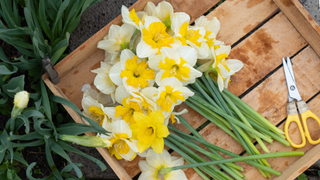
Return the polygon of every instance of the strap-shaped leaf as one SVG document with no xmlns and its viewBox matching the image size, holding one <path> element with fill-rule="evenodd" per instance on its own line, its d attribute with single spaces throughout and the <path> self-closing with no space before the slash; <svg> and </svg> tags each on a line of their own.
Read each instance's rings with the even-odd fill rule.
<svg viewBox="0 0 320 180">
<path fill-rule="evenodd" d="M 57 32 L 59 31 L 56 29 L 58 21 L 62 19 L 61 18 L 65 9 L 66 9 L 69 4 L 70 0 L 66 0 L 62 2 L 61 6 L 60 6 L 58 11 L 56 15 L 56 18 L 52 27 L 52 33 L 51 38 L 54 39 L 55 35 L 56 31 Z"/>
<path fill-rule="evenodd" d="M 84 157 L 89 159 L 94 162 L 99 166 L 102 171 L 106 170 L 107 167 L 106 167 L 104 163 L 97 159 L 84 153 L 81 151 L 71 146 L 64 142 L 60 141 L 57 142 L 64 150 L 78 154 Z"/>
<path fill-rule="evenodd" d="M 66 11 L 67 11 L 67 18 L 65 22 L 64 21 L 64 26 L 62 32 L 62 33 L 66 33 L 67 25 L 68 27 L 69 22 L 72 22 L 75 18 L 77 15 L 81 8 L 80 7 L 82 6 L 83 0 L 76 0 L 78 1 L 74 1 L 74 3 L 70 6 L 68 8 Z"/>
<path fill-rule="evenodd" d="M 8 100 L 8 96 L 4 93 L 1 92 L 1 88 L 0 90 L 0 97 L 3 97 L 1 98 L 0 99 L 0 105 L 5 104 Z"/>
<path fill-rule="evenodd" d="M 5 156 L 6 150 L 4 145 L 0 145 L 0 164 L 2 164 L 2 162 Z"/>
<path fill-rule="evenodd" d="M 20 21 L 21 21 L 21 17 L 19 15 L 19 10 L 18 10 L 16 1 L 13 1 L 13 19 L 16 25 L 19 27 L 21 26 Z"/>
<path fill-rule="evenodd" d="M 36 164 L 36 162 L 31 163 L 29 166 L 28 166 L 26 171 L 26 175 L 29 180 L 45 180 L 48 178 L 44 178 L 40 179 L 32 177 L 32 169 Z"/>
<path fill-rule="evenodd" d="M 30 147 L 39 146 L 45 143 L 46 142 L 42 139 L 34 141 L 33 142 L 23 143 L 15 143 L 11 142 L 9 145 L 10 148 L 25 147 Z"/>
<path fill-rule="evenodd" d="M 59 180 L 63 179 L 61 175 L 57 169 L 57 168 L 54 162 L 52 157 L 49 143 L 47 138 L 45 138 L 46 142 L 45 149 L 47 161 L 52 171 L 52 172 L 57 179 Z"/>
<path fill-rule="evenodd" d="M 13 159 L 27 166 L 28 166 L 28 164 L 25 160 L 25 159 L 22 158 L 19 154 L 15 153 L 13 155 Z M 8 154 L 5 158 L 5 160 L 11 159 L 10 158 L 10 157 Z"/>
<path fill-rule="evenodd" d="M 12 70 L 8 69 L 6 65 L 3 64 L 5 63 L 0 63 L 0 75 L 9 75 L 17 72 L 18 68 L 17 67 L 12 65 L 13 69 Z"/>
<path fill-rule="evenodd" d="M 20 118 L 22 121 L 23 119 L 23 121 L 25 125 L 25 131 L 27 135 L 30 131 L 30 126 L 29 122 L 28 117 L 23 114 L 21 114 L 16 118 Z"/>
<path fill-rule="evenodd" d="M 63 53 L 69 45 L 69 41 L 70 35 L 69 33 L 66 33 L 66 38 L 62 40 L 56 45 L 55 46 L 52 51 L 54 53 L 52 57 L 51 58 L 52 63 L 53 65 L 56 64 L 59 59 Z"/>
<path fill-rule="evenodd" d="M 33 117 L 40 118 L 44 118 L 44 115 L 40 112 L 37 110 L 29 110 L 27 111 L 26 111 L 22 114 L 24 115 L 28 118 Z"/>
<path fill-rule="evenodd" d="M 82 134 L 88 132 L 96 132 L 97 130 L 91 126 L 86 126 L 88 127 L 67 127 L 57 128 L 57 133 L 60 134 L 73 135 L 77 135 Z"/>
<path fill-rule="evenodd" d="M 47 135 L 47 136 L 51 136 L 52 132 L 52 129 L 45 129 L 41 127 L 41 125 L 44 121 L 48 121 L 49 120 L 41 119 L 36 121 L 35 120 L 34 127 L 35 131 L 44 136 Z"/>
<path fill-rule="evenodd" d="M 10 139 L 11 141 L 16 140 L 29 140 L 42 139 L 43 137 L 42 135 L 35 131 L 28 134 L 20 135 L 14 135 L 10 136 Z"/>
<path fill-rule="evenodd" d="M 48 22 L 46 18 L 47 17 L 46 12 L 45 3 L 48 1 L 42 1 L 40 0 L 39 5 L 39 22 L 42 28 L 42 29 L 48 37 L 50 40 L 51 38 L 51 33 L 50 28 L 48 24 Z"/>
<path fill-rule="evenodd" d="M 32 15 L 29 8 L 25 7 L 27 8 L 24 8 L 24 13 L 27 24 L 29 28 L 33 31 L 35 30 L 35 24 L 34 24 Z"/>
<path fill-rule="evenodd" d="M 73 163 L 67 154 L 54 140 L 50 138 L 49 140 L 48 138 L 49 144 L 49 146 L 51 150 L 58 154 L 65 159 L 71 164 L 72 164 L 73 167 L 78 177 L 80 178 L 82 177 L 82 173 L 80 169 Z"/>
<path fill-rule="evenodd" d="M 16 25 L 13 19 L 12 20 L 12 16 L 8 13 L 13 11 L 10 10 L 12 9 L 10 5 L 7 4 L 7 1 L 0 1 L 0 6 L 2 10 L 2 15 L 7 24 L 8 24 L 9 28 L 14 28 Z"/>
<path fill-rule="evenodd" d="M 73 168 L 71 164 L 69 164 L 63 168 L 60 173 L 61 173 L 61 175 L 66 172 L 70 172 Z M 74 163 L 76 166 L 80 167 L 83 165 L 80 163 Z"/>
<path fill-rule="evenodd" d="M 8 95 L 13 98 L 16 92 L 22 91 L 24 88 L 24 77 L 25 77 L 24 75 L 20 75 L 20 76 L 12 78 L 9 83 L 8 83 L 4 85 L 3 84 L 3 89 L 7 95 Z"/>
<path fill-rule="evenodd" d="M 50 104 L 48 94 L 46 89 L 46 85 L 45 87 L 43 80 L 41 78 L 41 88 L 42 100 L 42 104 L 44 108 L 45 112 L 45 115 L 46 113 L 48 119 L 52 121 L 52 117 Z"/>
<path fill-rule="evenodd" d="M 82 113 L 78 108 L 78 107 L 71 102 L 65 99 L 58 96 L 54 96 L 54 95 L 50 97 L 51 100 L 55 102 L 63 104 L 69 107 L 75 111 L 86 120 L 92 125 L 92 127 L 96 129 L 97 131 L 98 132 L 102 134 L 108 135 L 109 132 L 103 128 L 98 124 L 89 118 L 88 118 L 82 114 Z"/>
</svg>

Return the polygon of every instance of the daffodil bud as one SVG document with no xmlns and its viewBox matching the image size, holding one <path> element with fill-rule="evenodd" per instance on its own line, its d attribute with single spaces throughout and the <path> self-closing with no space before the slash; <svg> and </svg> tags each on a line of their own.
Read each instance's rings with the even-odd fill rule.
<svg viewBox="0 0 320 180">
<path fill-rule="evenodd" d="M 16 93 L 14 97 L 14 106 L 11 113 L 11 116 L 15 118 L 16 117 L 21 114 L 22 110 L 26 108 L 28 104 L 29 100 L 29 93 L 26 91 L 21 91 L 17 93 Z"/>
<path fill-rule="evenodd" d="M 62 140 L 75 143 L 79 145 L 90 147 L 110 147 L 112 145 L 110 141 L 104 138 L 99 137 L 95 136 L 83 136 L 65 135 L 61 135 L 59 138 Z"/>
</svg>

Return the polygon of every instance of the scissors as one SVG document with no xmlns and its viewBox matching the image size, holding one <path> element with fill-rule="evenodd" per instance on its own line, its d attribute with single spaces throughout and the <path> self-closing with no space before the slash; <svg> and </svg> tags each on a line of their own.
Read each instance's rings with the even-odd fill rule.
<svg viewBox="0 0 320 180">
<path fill-rule="evenodd" d="M 305 146 L 306 144 L 306 139 L 308 139 L 309 143 L 314 145 L 320 143 L 320 137 L 319 139 L 315 141 L 311 138 L 307 124 L 307 118 L 311 118 L 315 119 L 318 123 L 320 126 L 320 119 L 312 112 L 309 109 L 305 101 L 301 99 L 301 97 L 299 93 L 296 85 L 292 67 L 291 61 L 289 57 L 287 57 L 287 63 L 284 58 L 282 58 L 283 64 L 287 85 L 289 96 L 289 102 L 287 105 L 287 114 L 288 114 L 284 129 L 285 134 L 286 138 L 290 143 L 292 147 L 297 148 L 301 148 Z M 301 135 L 302 143 L 300 144 L 296 144 L 290 139 L 288 131 L 290 122 L 296 122 L 297 125 Z M 303 126 L 303 129 L 298 115 L 298 113 L 297 108 L 294 100 L 297 100 L 297 104 L 299 112 L 300 113 Z M 304 127 L 304 132 L 303 130 Z"/>
</svg>

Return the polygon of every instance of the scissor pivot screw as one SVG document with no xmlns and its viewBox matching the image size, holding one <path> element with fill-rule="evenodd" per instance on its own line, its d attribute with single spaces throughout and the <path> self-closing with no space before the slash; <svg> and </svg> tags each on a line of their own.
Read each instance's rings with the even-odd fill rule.
<svg viewBox="0 0 320 180">
<path fill-rule="evenodd" d="M 290 86 L 290 90 L 293 90 L 291 91 L 295 90 L 295 86 L 291 85 L 293 86 Z"/>
</svg>

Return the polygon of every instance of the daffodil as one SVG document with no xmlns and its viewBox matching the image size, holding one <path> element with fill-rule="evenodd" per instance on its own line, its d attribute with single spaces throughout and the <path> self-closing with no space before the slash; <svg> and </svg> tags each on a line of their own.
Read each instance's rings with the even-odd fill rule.
<svg viewBox="0 0 320 180">
<path fill-rule="evenodd" d="M 136 28 L 137 29 L 141 30 L 140 24 L 144 24 L 144 18 L 147 14 L 146 12 L 142 11 L 136 12 L 134 8 L 130 11 L 129 10 L 127 7 L 123 6 L 122 6 L 121 10 L 121 14 L 123 18 L 123 20 L 122 18 L 123 23 L 130 25 Z"/>
<path fill-rule="evenodd" d="M 111 122 L 106 129 L 113 133 L 109 136 L 102 135 L 100 134 L 99 136 L 109 140 L 110 141 L 112 145 L 109 149 L 110 154 L 115 156 L 118 159 L 124 159 L 128 161 L 129 161 L 133 160 L 136 156 L 138 150 L 137 146 L 138 142 L 137 140 L 131 139 L 132 135 L 132 132 L 128 124 L 123 120 L 117 120 L 112 122 Z"/>
<path fill-rule="evenodd" d="M 164 146 L 164 142 L 163 138 L 168 137 L 169 133 L 167 126 L 163 125 L 164 121 L 164 117 L 162 113 L 160 111 L 156 110 L 157 111 L 153 111 L 147 116 L 142 113 L 136 112 L 134 114 L 134 119 L 137 123 L 130 125 L 130 129 L 132 130 L 133 136 L 132 138 L 138 140 L 138 152 L 141 153 L 151 146 L 154 151 L 158 153 L 162 153 Z"/>
<path fill-rule="evenodd" d="M 134 33 L 136 28 L 133 26 L 128 24 L 124 24 L 120 26 L 116 25 L 111 25 L 109 31 L 108 35 L 104 38 L 104 40 L 99 41 L 97 47 L 104 50 L 111 55 L 111 63 L 113 63 L 116 59 L 118 55 L 122 50 L 127 49 L 129 48 L 129 44 L 132 36 Z"/>
<path fill-rule="evenodd" d="M 144 28 L 141 29 L 142 35 L 141 40 L 137 46 L 136 50 L 137 52 L 137 56 L 141 58 L 145 58 L 160 52 L 161 47 L 172 47 L 171 45 L 173 44 L 175 40 L 174 39 L 171 35 L 166 32 L 167 28 L 165 24 L 161 22 L 158 18 L 150 16 L 145 17 L 145 23 Z"/>
<path fill-rule="evenodd" d="M 97 74 L 94 80 L 94 84 L 97 88 L 99 90 L 103 93 L 108 94 L 114 93 L 116 87 L 115 85 L 110 78 L 109 73 L 110 73 L 111 65 L 105 62 L 101 61 L 100 66 L 101 67 L 94 70 L 90 71 Z"/>
<path fill-rule="evenodd" d="M 139 167 L 142 173 L 139 177 L 139 180 L 187 180 L 187 178 L 185 174 L 182 170 L 177 170 L 169 172 L 163 175 L 158 173 L 160 170 L 166 168 L 184 165 L 184 159 L 181 157 L 172 156 L 165 150 L 164 149 L 162 153 L 157 153 L 152 150 L 148 150 L 147 153 L 146 157 L 146 161 L 142 160 L 139 163 Z M 159 179 L 162 178 L 164 179 Z"/>
<path fill-rule="evenodd" d="M 173 16 L 173 8 L 171 4 L 165 1 L 161 1 L 156 7 L 153 2 L 148 2 L 144 9 L 144 10 L 149 16 L 153 16 L 158 18 L 160 21 L 164 23 L 166 27 L 170 28 L 171 27 L 171 23 Z"/>
<path fill-rule="evenodd" d="M 189 25 L 189 19 L 182 15 L 175 17 L 172 23 L 172 29 L 175 35 L 175 38 L 180 41 L 181 45 L 183 46 L 188 45 L 194 48 L 197 52 L 198 59 L 204 59 L 208 57 L 209 53 L 209 47 L 206 42 L 205 35 L 206 35 L 206 31 L 204 27 L 196 26 L 193 27 Z"/>
<path fill-rule="evenodd" d="M 99 93 L 95 90 L 94 90 L 90 88 L 84 92 L 82 102 L 83 114 L 101 125 L 105 120 L 107 121 L 111 121 L 111 119 L 116 119 L 115 116 L 115 108 L 113 107 L 106 107 L 103 105 L 111 105 L 112 103 L 111 97 L 100 92 Z M 84 120 L 84 121 L 87 125 L 87 121 Z"/>
<path fill-rule="evenodd" d="M 197 68 L 198 70 L 203 72 L 208 71 L 213 71 L 216 75 L 219 88 L 220 92 L 221 91 L 225 88 L 227 88 L 230 80 L 230 76 L 237 72 L 243 67 L 243 63 L 241 61 L 234 59 L 226 59 L 230 53 L 231 49 L 231 46 L 220 45 L 222 46 L 216 50 L 212 49 L 213 59 Z"/>
<path fill-rule="evenodd" d="M 187 46 L 182 46 L 175 50 L 165 47 L 161 49 L 161 59 L 156 56 L 151 57 L 148 63 L 150 67 L 158 71 L 155 79 L 157 84 L 159 85 L 161 80 L 171 77 L 175 77 L 176 78 L 185 85 L 192 83 L 194 83 L 196 78 L 200 77 L 202 74 L 201 72 L 193 68 L 197 61 L 197 54 L 194 48 Z"/>
<path fill-rule="evenodd" d="M 22 111 L 27 107 L 29 100 L 29 93 L 26 91 L 21 91 L 17 93 L 16 93 L 14 97 L 14 106 L 11 113 L 11 116 L 14 118 L 21 114 Z"/>
<path fill-rule="evenodd" d="M 124 98 L 121 105 L 116 106 L 115 110 L 116 114 L 116 117 L 121 116 L 123 120 L 124 120 L 128 123 L 133 124 L 135 123 L 134 117 L 134 113 L 137 112 L 143 112 L 141 107 L 139 103 L 135 101 L 130 100 L 130 98 L 128 97 L 126 98 Z"/>
<path fill-rule="evenodd" d="M 120 62 L 116 64 L 111 68 L 110 73 L 110 77 L 113 82 L 117 85 L 119 86 L 124 85 L 130 93 L 133 92 L 138 91 L 142 88 L 153 85 L 154 81 L 155 74 L 153 69 L 148 68 L 148 64 L 143 60 L 138 58 L 132 51 L 128 50 L 123 50 L 120 56 Z"/>
<path fill-rule="evenodd" d="M 221 45 L 224 43 L 221 41 L 216 40 L 216 37 L 220 29 L 220 24 L 219 20 L 215 17 L 214 17 L 210 20 L 208 20 L 206 16 L 200 16 L 199 18 L 195 20 L 195 26 L 197 27 L 201 27 L 205 28 L 206 32 L 204 38 L 206 39 L 205 43 L 209 46 L 210 50 L 212 47 L 214 50 L 220 48 L 220 44 Z M 212 53 L 209 53 L 208 59 L 211 58 L 212 58 Z M 204 57 L 203 59 L 205 59 Z"/>
</svg>

